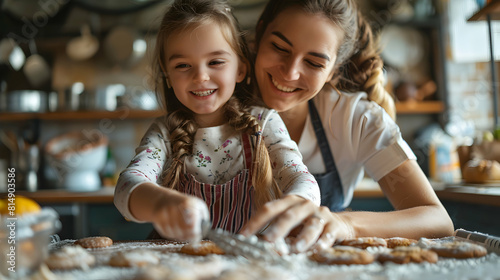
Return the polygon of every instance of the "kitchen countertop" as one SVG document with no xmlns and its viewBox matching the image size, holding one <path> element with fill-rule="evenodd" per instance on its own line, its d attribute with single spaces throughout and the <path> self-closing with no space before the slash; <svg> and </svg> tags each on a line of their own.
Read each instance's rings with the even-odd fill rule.
<svg viewBox="0 0 500 280">
<path fill-rule="evenodd" d="M 164 277 L 168 274 L 168 279 L 265 279 L 291 279 L 295 280 L 318 279 L 372 279 L 376 280 L 415 279 L 492 279 L 497 276 L 498 268 L 500 264 L 500 257 L 493 253 L 480 258 L 463 260 L 459 259 L 441 258 L 436 264 L 424 263 L 417 263 L 401 264 L 387 263 L 383 264 L 376 262 L 365 265 L 325 265 L 319 264 L 309 259 L 306 254 L 293 254 L 282 257 L 284 263 L 270 263 L 259 259 L 250 261 L 241 257 L 225 255 L 209 255 L 204 257 L 182 254 L 178 252 L 184 244 L 153 240 L 146 241 L 131 241 L 115 242 L 111 247 L 89 250 L 96 258 L 97 265 L 87 270 L 79 270 L 55 271 L 56 275 L 63 279 L 133 279 L 148 270 L 151 274 L 162 272 Z M 156 254 L 159 258 L 159 264 L 150 266 L 146 268 L 134 267 L 112 267 L 107 264 L 114 253 L 134 250 L 145 250 Z M 373 247 L 365 250 L 375 254 L 382 252 L 384 248 Z M 71 245 L 74 240 L 62 240 L 65 245 Z"/>
<path fill-rule="evenodd" d="M 500 184 L 473 185 L 459 184 L 447 185 L 436 183 L 432 183 L 435 188 L 436 193 L 441 200 L 448 200 L 467 203 L 487 205 L 500 207 Z M 89 192 L 72 192 L 60 189 L 54 190 L 40 190 L 36 192 L 17 191 L 16 194 L 25 196 L 33 199 L 40 203 L 113 203 L 114 187 L 103 187 L 97 191 Z M 385 196 L 376 183 L 365 179 L 354 192 L 354 198 L 382 198 Z"/>
</svg>

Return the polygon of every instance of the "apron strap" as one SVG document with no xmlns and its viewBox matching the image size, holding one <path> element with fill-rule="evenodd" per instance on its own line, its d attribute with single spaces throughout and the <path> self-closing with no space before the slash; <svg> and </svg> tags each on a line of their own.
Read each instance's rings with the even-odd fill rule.
<svg viewBox="0 0 500 280">
<path fill-rule="evenodd" d="M 321 205 L 327 206 L 332 211 L 337 212 L 343 210 L 344 197 L 342 183 L 331 151 L 329 145 L 319 114 L 312 100 L 308 100 L 309 111 L 317 140 L 326 169 L 326 174 L 314 174 L 320 188 L 321 198 Z"/>
<path fill-rule="evenodd" d="M 315 134 L 318 141 L 318 145 L 320 149 L 322 156 L 327 172 L 334 170 L 336 171 L 336 167 L 334 159 L 330 149 L 328 141 L 318 112 L 312 100 L 308 101 L 310 115 L 311 117 L 311 121 L 313 125 Z M 337 173 L 338 176 L 338 172 Z"/>
</svg>

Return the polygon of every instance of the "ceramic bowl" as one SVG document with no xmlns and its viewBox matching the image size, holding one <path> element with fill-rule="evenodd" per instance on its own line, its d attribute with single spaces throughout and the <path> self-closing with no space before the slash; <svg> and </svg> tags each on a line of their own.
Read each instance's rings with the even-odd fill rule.
<svg viewBox="0 0 500 280">
<path fill-rule="evenodd" d="M 99 189 L 102 184 L 99 175 L 99 171 L 103 169 L 106 161 L 108 140 L 106 136 L 99 132 L 93 133 L 82 131 L 84 132 L 71 132 L 56 137 L 47 142 L 45 149 L 46 154 L 49 158 L 49 163 L 56 171 L 59 177 L 62 181 L 62 186 L 67 189 L 73 191 L 94 191 Z"/>
</svg>

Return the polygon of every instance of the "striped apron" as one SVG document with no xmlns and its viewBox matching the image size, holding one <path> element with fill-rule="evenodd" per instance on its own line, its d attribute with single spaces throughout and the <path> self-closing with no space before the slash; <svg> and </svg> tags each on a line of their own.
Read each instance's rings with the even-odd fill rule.
<svg viewBox="0 0 500 280">
<path fill-rule="evenodd" d="M 223 184 L 211 184 L 199 182 L 192 174 L 184 174 L 181 178 L 178 190 L 179 192 L 195 196 L 205 201 L 208 207 L 212 224 L 212 228 L 220 228 L 232 232 L 238 232 L 252 215 L 254 195 L 254 190 L 251 180 L 252 148 L 248 134 L 242 134 L 245 168 L 241 171 L 231 180 Z"/>
</svg>

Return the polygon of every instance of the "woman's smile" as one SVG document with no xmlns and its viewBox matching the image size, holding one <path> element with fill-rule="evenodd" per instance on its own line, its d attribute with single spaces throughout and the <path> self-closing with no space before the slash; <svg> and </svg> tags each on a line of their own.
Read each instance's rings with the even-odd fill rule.
<svg viewBox="0 0 500 280">
<path fill-rule="evenodd" d="M 299 90 L 298 88 L 294 88 L 285 86 L 286 85 L 281 85 L 275 78 L 270 75 L 269 75 L 271 79 L 274 86 L 279 90 L 287 93 L 291 93 L 297 90 Z"/>
</svg>

